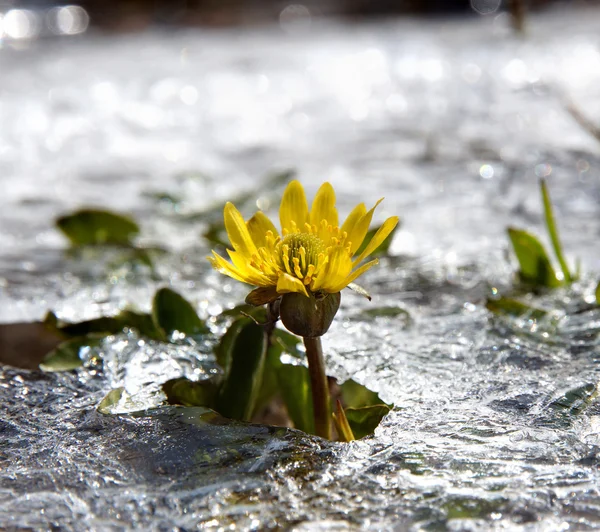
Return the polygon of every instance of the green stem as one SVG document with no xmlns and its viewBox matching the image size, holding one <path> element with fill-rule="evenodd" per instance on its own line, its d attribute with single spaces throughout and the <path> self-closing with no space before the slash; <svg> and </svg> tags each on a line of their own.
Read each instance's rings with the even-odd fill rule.
<svg viewBox="0 0 600 532">
<path fill-rule="evenodd" d="M 331 427 L 331 402 L 328 383 L 324 365 L 321 341 L 320 337 L 304 337 L 303 339 L 306 350 L 310 378 L 313 403 L 314 421 L 316 435 L 320 436 L 331 441 L 332 436 Z"/>
</svg>

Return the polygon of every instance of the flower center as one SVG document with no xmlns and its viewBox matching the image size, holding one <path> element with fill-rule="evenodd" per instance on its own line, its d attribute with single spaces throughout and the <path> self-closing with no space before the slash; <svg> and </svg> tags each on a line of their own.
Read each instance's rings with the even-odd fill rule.
<svg viewBox="0 0 600 532">
<path fill-rule="evenodd" d="M 319 262 L 319 257 L 324 255 L 326 251 L 325 245 L 321 239 L 314 234 L 306 233 L 291 233 L 284 237 L 280 244 L 280 259 L 285 270 L 290 274 L 295 276 L 308 284 Z"/>
</svg>

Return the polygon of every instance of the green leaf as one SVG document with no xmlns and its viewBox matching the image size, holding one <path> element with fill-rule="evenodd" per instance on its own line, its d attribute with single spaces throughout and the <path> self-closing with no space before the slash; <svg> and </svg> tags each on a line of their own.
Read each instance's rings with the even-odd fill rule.
<svg viewBox="0 0 600 532">
<path fill-rule="evenodd" d="M 230 418 L 248 421 L 254 412 L 262 381 L 268 343 L 264 329 L 249 318 L 244 318 L 232 323 L 233 331 L 225 343 L 219 346 L 227 352 L 220 353 L 220 358 L 225 361 L 223 381 L 217 401 L 217 411 L 223 415 Z"/>
<path fill-rule="evenodd" d="M 218 378 L 212 378 L 205 380 L 195 382 L 183 377 L 176 379 L 171 379 L 163 384 L 162 389 L 166 396 L 168 403 L 173 405 L 194 406 L 201 406 L 212 407 L 218 388 Z"/>
<path fill-rule="evenodd" d="M 109 265 L 111 269 L 116 270 L 125 265 L 129 265 L 135 267 L 144 266 L 151 270 L 154 277 L 158 278 L 154 268 L 154 263 L 153 256 L 161 256 L 168 253 L 165 249 L 158 247 L 138 247 L 131 245 L 122 249 L 122 253 L 115 260 L 111 261 Z"/>
<path fill-rule="evenodd" d="M 565 283 L 569 284 L 573 282 L 574 278 L 571 274 L 564 256 L 561 244 L 556 226 L 551 202 L 545 179 L 540 179 L 540 185 L 543 202 L 546 226 L 551 240 L 555 255 L 560 265 L 563 275 Z"/>
<path fill-rule="evenodd" d="M 355 438 L 359 439 L 363 437 L 374 433 L 375 430 L 380 423 L 383 417 L 390 411 L 390 407 L 384 404 L 380 404 L 358 408 L 346 408 L 345 411 L 346 416 Z"/>
<path fill-rule="evenodd" d="M 81 367 L 83 363 L 79 356 L 79 352 L 82 347 L 90 346 L 95 346 L 100 343 L 101 338 L 89 336 L 84 336 L 67 340 L 61 343 L 54 349 L 47 354 L 39 366 L 41 370 L 48 372 L 52 372 L 69 371 Z"/>
<path fill-rule="evenodd" d="M 364 386 L 352 380 L 347 380 L 340 387 L 341 391 L 342 401 L 347 407 L 357 408 L 381 404 L 384 404 L 376 392 L 370 390 Z"/>
<path fill-rule="evenodd" d="M 102 400 L 97 407 L 97 411 L 102 414 L 111 414 L 113 406 L 119 403 L 124 392 L 125 391 L 123 387 L 119 387 L 110 391 Z"/>
<path fill-rule="evenodd" d="M 276 398 L 279 393 L 278 370 L 282 364 L 281 359 L 282 348 L 278 345 L 271 345 L 268 349 L 263 370 L 262 381 L 255 405 L 255 410 L 254 414 L 258 414 L 261 410 L 265 408 Z"/>
<path fill-rule="evenodd" d="M 277 373 L 280 391 L 289 416 L 296 428 L 310 434 L 315 434 L 312 398 L 310 381 L 308 369 L 304 366 L 300 365 L 296 366 L 287 364 L 282 364 Z"/>
<path fill-rule="evenodd" d="M 48 311 L 45 316 L 42 322 L 45 327 L 49 330 L 51 331 L 55 331 L 58 329 L 58 325 L 59 321 L 57 317 L 54 312 L 50 311 Z"/>
<path fill-rule="evenodd" d="M 302 342 L 300 338 L 282 329 L 275 329 L 272 334 L 272 341 L 275 345 L 279 345 L 281 347 L 282 351 L 292 356 L 301 360 L 307 359 L 306 358 L 305 352 L 297 348 Z"/>
<path fill-rule="evenodd" d="M 512 298 L 501 297 L 497 299 L 488 299 L 486 303 L 486 308 L 496 314 L 517 317 L 524 317 L 535 320 L 541 320 L 547 316 L 547 312 L 541 309 L 533 307 Z"/>
<path fill-rule="evenodd" d="M 520 267 L 519 273 L 522 281 L 537 287 L 542 287 L 555 288 L 563 284 L 557 277 L 546 252 L 543 246 L 535 236 L 525 231 L 512 228 L 508 228 L 508 233 Z"/>
<path fill-rule="evenodd" d="M 131 245 L 131 239 L 139 233 L 139 227 L 131 218 L 108 211 L 91 209 L 83 209 L 69 215 L 63 216 L 57 219 L 56 224 L 59 230 L 61 230 L 70 241 L 73 246 L 98 245 Z"/>
<path fill-rule="evenodd" d="M 222 312 L 216 318 L 218 323 L 222 323 L 232 318 L 239 318 L 245 315 L 248 315 L 252 317 L 260 323 L 264 323 L 267 319 L 267 315 L 265 307 L 256 307 L 252 305 L 243 303 L 231 309 L 227 309 Z"/>
<path fill-rule="evenodd" d="M 156 340 L 165 341 L 164 333 L 154 324 L 152 317 L 148 314 L 139 313 L 129 310 L 124 310 L 118 315 L 111 317 L 102 317 L 75 323 L 66 323 L 58 321 L 54 315 L 50 313 L 46 317 L 45 322 L 47 326 L 52 327 L 61 334 L 70 338 L 74 338 L 93 334 L 99 336 L 106 336 L 120 333 L 126 328 L 130 328 L 137 329 L 140 334 Z"/>
<path fill-rule="evenodd" d="M 166 341 L 166 339 L 162 329 L 158 327 L 151 315 L 146 313 L 140 313 L 130 310 L 123 310 L 117 317 L 118 320 L 122 322 L 123 328 L 136 329 L 140 335 L 159 341 Z"/>
<path fill-rule="evenodd" d="M 57 326 L 57 330 L 64 335 L 71 338 L 83 336 L 90 334 L 100 334 L 105 336 L 120 333 L 126 325 L 119 315 L 114 317 L 104 317 L 73 323 L 64 323 L 58 322 Z"/>
<path fill-rule="evenodd" d="M 152 316 L 156 325 L 163 330 L 168 338 L 174 331 L 178 331 L 190 336 L 205 334 L 209 332 L 209 330 L 205 323 L 199 318 L 195 310 L 189 302 L 176 292 L 168 288 L 162 288 L 156 292 L 153 302 L 152 311 Z"/>
<path fill-rule="evenodd" d="M 565 412 L 571 415 L 578 415 L 586 409 L 597 395 L 598 390 L 596 384 L 589 383 L 567 391 L 562 397 L 555 400 L 549 405 L 552 409 Z"/>
<path fill-rule="evenodd" d="M 244 325 L 247 323 L 247 318 L 239 318 L 233 322 L 232 322 L 221 338 L 215 349 L 215 354 L 216 360 L 223 370 L 225 375 L 228 375 L 230 370 L 232 353 L 239 334 Z"/>
<path fill-rule="evenodd" d="M 302 342 L 299 338 L 292 334 L 282 329 L 274 329 L 271 335 L 270 344 L 267 352 L 267 356 L 263 372 L 263 379 L 259 395 L 256 406 L 257 411 L 269 404 L 280 392 L 279 371 L 282 365 L 281 359 L 281 355 L 285 353 L 299 359 L 305 359 L 305 353 L 299 350 L 298 345 Z"/>
<path fill-rule="evenodd" d="M 600 304 L 600 281 L 597 285 L 595 292 L 596 302 L 599 306 Z"/>
<path fill-rule="evenodd" d="M 400 226 L 399 222 L 391 232 L 384 240 L 371 254 L 371 256 L 376 256 L 387 255 L 392 241 L 396 232 Z M 369 230 L 366 235 L 361 245 L 356 252 L 357 256 L 361 254 L 367 246 L 373 237 L 381 227 L 381 225 Z"/>
</svg>

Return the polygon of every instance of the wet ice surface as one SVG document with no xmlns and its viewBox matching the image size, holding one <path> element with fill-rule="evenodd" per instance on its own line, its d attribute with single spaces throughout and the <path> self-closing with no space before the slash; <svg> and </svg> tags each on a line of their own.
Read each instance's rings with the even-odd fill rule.
<svg viewBox="0 0 600 532">
<path fill-rule="evenodd" d="M 369 272 L 362 284 L 369 287 L 374 302 L 368 303 L 345 291 L 339 316 L 323 342 L 331 375 L 356 378 L 396 405 L 373 437 L 349 445 L 329 444 L 290 430 L 238 424 L 219 426 L 201 413 L 161 406 L 155 376 L 201 378 L 215 369 L 208 344 L 176 347 L 146 342 L 130 334 L 107 338 L 95 353 L 90 354 L 89 367 L 69 374 L 41 374 L 4 367 L 1 371 L 0 524 L 3 527 L 60 527 L 65 529 L 239 527 L 241 530 L 296 526 L 299 529 L 600 529 L 600 412 L 595 400 L 600 312 L 588 304 L 599 272 L 600 144 L 579 126 L 565 110 L 565 100 L 574 100 L 591 118 L 600 124 L 600 47 L 595 12 L 554 13 L 532 19 L 528 40 L 513 39 L 503 19 L 426 23 L 418 21 L 381 22 L 362 26 L 317 23 L 310 35 L 288 36 L 276 29 L 247 33 L 157 32 L 106 40 L 93 36 L 74 42 L 35 42 L 25 50 L 0 49 L 0 322 L 38 320 L 51 307 L 64 319 L 83 319 L 116 312 L 129 303 L 147 310 L 156 287 L 169 283 L 192 301 L 205 318 L 243 299 L 244 288 L 216 275 L 204 259 L 209 249 L 201 237 L 203 224 L 183 216 L 259 186 L 269 170 L 296 168 L 310 195 L 328 178 L 338 191 L 338 206 L 343 214 L 357 202 L 387 196 L 379 215 L 400 214 L 404 226 L 393 244 L 394 256 Z M 584 279 L 571 289 L 537 297 L 531 301 L 553 312 L 542 324 L 492 317 L 483 304 L 491 289 L 509 290 L 512 267 L 505 260 L 507 224 L 542 232 L 538 176 L 548 176 L 568 256 L 582 258 Z M 64 242 L 52 227 L 51 219 L 81 205 L 101 205 L 132 213 L 142 224 L 142 243 L 166 246 L 172 252 L 156 262 L 159 279 L 126 268 L 108 271 L 97 255 L 78 259 L 64 255 Z M 123 416 L 103 416 L 94 410 L 101 398 L 113 387 L 123 386 L 138 402 L 120 404 Z M 278 192 L 261 192 L 258 205 L 273 213 Z M 374 316 L 373 308 L 400 306 L 411 315 Z M 184 199 L 176 208 L 150 197 L 161 191 Z M 102 355 L 105 367 L 94 364 L 92 354 Z M 131 414 L 142 406 L 157 407 L 144 413 Z"/>
</svg>

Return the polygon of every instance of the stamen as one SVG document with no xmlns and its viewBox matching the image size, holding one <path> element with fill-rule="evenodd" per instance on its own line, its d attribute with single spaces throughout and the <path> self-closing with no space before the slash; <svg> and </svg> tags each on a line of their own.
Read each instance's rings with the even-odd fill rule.
<svg viewBox="0 0 600 532">
<path fill-rule="evenodd" d="M 302 272 L 300 268 L 300 261 L 298 257 L 293 257 L 292 260 L 294 267 L 294 272 L 298 278 L 302 278 Z"/>
<path fill-rule="evenodd" d="M 305 270 L 306 268 L 306 250 L 304 246 L 301 246 L 299 250 L 301 262 L 302 269 Z"/>
<path fill-rule="evenodd" d="M 289 256 L 287 255 L 283 255 L 283 259 L 285 270 L 286 268 L 287 273 L 292 274 L 291 268 L 290 267 Z"/>
<path fill-rule="evenodd" d="M 260 247 L 259 249 L 258 247 L 258 252 L 263 261 L 268 262 L 270 257 L 270 255 L 265 247 Z"/>
<path fill-rule="evenodd" d="M 303 232 L 301 233 L 292 233 L 284 237 L 279 247 L 275 250 L 274 265 L 278 264 L 280 269 L 285 271 L 301 280 L 305 279 L 309 271 L 311 276 L 314 271 L 319 260 L 319 256 L 324 254 L 325 250 L 325 246 L 323 242 L 316 234 L 312 233 Z"/>
<path fill-rule="evenodd" d="M 310 284 L 311 280 L 312 282 L 312 277 L 316 269 L 314 264 L 309 264 L 306 275 L 303 282 L 306 285 Z"/>
</svg>

